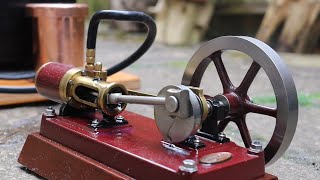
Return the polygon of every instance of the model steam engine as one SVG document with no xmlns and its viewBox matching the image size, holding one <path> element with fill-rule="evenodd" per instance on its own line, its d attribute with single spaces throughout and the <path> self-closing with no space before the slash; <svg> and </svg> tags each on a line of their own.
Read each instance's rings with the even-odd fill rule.
<svg viewBox="0 0 320 180">
<path fill-rule="evenodd" d="M 90 22 L 87 41 L 86 64 L 84 69 L 57 63 L 47 63 L 40 68 L 35 79 L 37 90 L 40 94 L 52 100 L 62 104 L 58 115 L 51 109 L 47 109 L 43 115 L 40 133 L 30 135 L 20 156 L 19 162 L 46 178 L 62 178 L 67 174 L 69 178 L 115 178 L 124 179 L 128 178 L 145 179 L 157 178 L 184 179 L 276 179 L 276 177 L 266 174 L 264 170 L 266 164 L 270 164 L 278 160 L 288 147 L 293 137 L 297 122 L 297 96 L 294 83 L 290 74 L 277 53 L 261 41 L 249 37 L 235 36 L 226 36 L 217 38 L 207 42 L 195 53 L 187 65 L 181 83 L 177 85 L 169 85 L 161 89 L 157 95 L 153 95 L 127 89 L 124 85 L 117 83 L 107 83 L 106 79 L 111 75 L 128 66 L 142 56 L 149 48 L 153 42 L 156 32 L 156 27 L 152 18 L 143 13 L 122 11 L 100 11 L 94 15 Z M 148 35 L 145 41 L 136 52 L 123 61 L 105 71 L 100 63 L 95 61 L 95 48 L 98 26 L 101 19 L 135 21 L 145 24 L 148 28 Z M 236 87 L 231 83 L 221 57 L 224 50 L 236 50 L 251 56 L 253 62 L 240 85 Z M 276 96 L 277 108 L 266 107 L 252 102 L 247 92 L 258 72 L 262 67 L 271 81 Z M 253 113 L 265 115 L 272 117 L 276 120 L 276 126 L 270 141 L 264 149 L 260 142 L 251 140 L 245 119 L 247 113 Z M 214 63 L 223 87 L 223 92 L 214 96 L 208 96 L 200 86 L 201 79 L 210 62 Z M 154 121 L 150 119 L 125 110 L 127 104 L 145 104 L 154 106 Z M 223 132 L 229 122 L 234 122 L 238 127 L 246 148 L 240 147 L 231 141 Z M 55 166 L 62 161 L 67 163 L 69 168 L 68 173 L 65 165 Z M 37 148 L 31 152 L 31 146 Z M 35 160 L 34 156 L 43 158 Z"/>
</svg>

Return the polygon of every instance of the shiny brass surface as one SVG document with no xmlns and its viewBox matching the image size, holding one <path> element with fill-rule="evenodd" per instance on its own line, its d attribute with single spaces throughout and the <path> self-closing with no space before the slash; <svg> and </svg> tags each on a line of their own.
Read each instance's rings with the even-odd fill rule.
<svg viewBox="0 0 320 180">
<path fill-rule="evenodd" d="M 85 70 L 90 72 L 91 71 L 95 70 L 94 69 L 95 57 L 95 49 L 87 49 L 86 52 L 86 61 Z"/>
<path fill-rule="evenodd" d="M 107 97 L 109 93 L 116 93 L 129 94 L 125 87 L 121 84 L 113 83 L 108 83 L 100 78 L 87 76 L 83 73 L 81 69 L 73 68 L 68 71 L 62 78 L 59 85 L 59 94 L 62 101 L 67 103 L 74 107 L 79 108 L 84 108 L 87 106 L 95 108 L 111 116 L 114 116 L 118 114 L 123 111 L 126 106 L 126 103 L 120 103 L 116 105 L 111 105 L 107 104 Z M 98 65 L 97 71 L 103 68 L 100 62 Z"/>
<path fill-rule="evenodd" d="M 207 102 L 203 92 L 203 89 L 202 88 L 189 86 L 189 87 L 191 90 L 192 91 L 197 95 L 201 102 L 202 110 L 202 116 L 201 120 L 204 121 L 207 117 L 209 113 L 209 110 Z"/>
<path fill-rule="evenodd" d="M 59 84 L 59 93 L 60 97 L 63 102 L 67 102 L 69 100 L 70 96 L 70 94 L 68 93 L 70 86 L 67 85 L 70 85 L 70 81 L 71 82 L 78 77 L 81 76 L 81 69 L 77 68 L 73 68 L 68 71 L 67 72 L 62 78 Z"/>
<path fill-rule="evenodd" d="M 86 63 L 89 64 L 94 64 L 95 62 L 95 49 L 87 49 L 86 52 Z"/>
<path fill-rule="evenodd" d="M 86 52 L 86 56 L 89 57 L 93 57 L 94 59 L 95 55 L 95 49 L 87 49 Z M 95 61 L 91 62 L 91 63 L 95 63 L 93 62 Z"/>
<path fill-rule="evenodd" d="M 101 80 L 106 81 L 107 77 L 107 72 L 102 70 L 102 63 L 100 62 L 98 62 L 94 64 L 94 68 L 93 73 L 95 79 L 97 79 Z"/>
<path fill-rule="evenodd" d="M 94 78 L 97 79 L 101 80 L 106 81 L 107 76 L 107 72 L 102 70 L 102 66 L 103 67 L 101 62 L 95 62 L 95 49 L 87 49 L 86 54 L 86 60 L 85 71 L 84 71 L 86 75 Z"/>
<path fill-rule="evenodd" d="M 120 93 L 126 95 L 128 94 L 128 92 L 124 85 L 116 83 L 107 83 L 107 85 L 106 87 L 102 89 L 101 97 L 98 98 L 98 103 L 100 106 L 103 112 L 107 113 L 109 115 L 114 116 L 120 113 L 124 110 L 127 105 L 127 103 L 119 103 L 116 105 L 111 104 L 107 104 L 107 103 L 106 99 L 108 98 L 107 96 L 112 93 Z"/>
<path fill-rule="evenodd" d="M 76 78 L 73 80 L 69 80 L 68 84 L 70 88 L 68 92 L 67 92 L 70 98 L 70 96 L 76 100 L 76 101 L 91 107 L 98 108 L 98 104 L 96 100 L 96 102 L 91 102 L 85 99 L 84 98 L 82 95 L 81 97 L 77 91 L 78 89 L 76 88 L 80 88 L 83 87 L 82 90 L 85 93 L 89 95 L 90 94 L 96 92 L 98 95 L 98 93 L 102 83 L 103 84 L 104 84 L 104 82 L 96 83 L 92 78 L 85 76 L 80 77 L 82 78 Z M 102 85 L 103 86 L 105 85 Z"/>
</svg>

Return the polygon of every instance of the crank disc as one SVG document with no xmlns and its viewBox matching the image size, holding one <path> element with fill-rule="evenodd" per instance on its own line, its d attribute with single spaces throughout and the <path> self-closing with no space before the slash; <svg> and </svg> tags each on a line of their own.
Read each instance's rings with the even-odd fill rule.
<svg viewBox="0 0 320 180">
<path fill-rule="evenodd" d="M 203 75 L 210 62 L 214 62 L 216 68 L 223 87 L 223 95 L 230 101 L 230 113 L 234 113 L 231 118 L 227 118 L 219 122 L 218 127 L 219 131 L 222 132 L 230 121 L 235 122 L 239 130 L 245 145 L 248 149 L 251 143 L 251 138 L 246 123 L 245 118 L 247 113 L 253 113 L 267 115 L 276 119 L 276 123 L 274 131 L 270 140 L 264 150 L 265 156 L 265 163 L 268 165 L 274 162 L 281 157 L 288 147 L 291 142 L 295 132 L 298 118 L 298 102 L 296 89 L 291 75 L 283 62 L 279 56 L 274 50 L 264 43 L 254 38 L 239 36 L 224 36 L 209 41 L 197 50 L 187 65 L 182 80 L 182 85 L 199 87 Z M 230 80 L 224 65 L 222 61 L 221 56 L 223 50 L 236 50 L 246 54 L 252 58 L 253 62 L 241 83 L 238 87 L 234 87 Z M 252 83 L 260 68 L 264 70 L 270 80 L 275 94 L 277 107 L 273 108 L 256 104 L 251 101 L 247 94 L 248 90 Z"/>
<path fill-rule="evenodd" d="M 188 88 L 182 85 L 176 86 L 171 85 L 164 88 L 159 92 L 158 97 L 165 97 L 168 90 L 173 89 L 179 91 L 184 91 L 187 93 L 187 97 L 180 97 L 183 99 L 179 99 L 179 107 L 178 111 L 183 111 L 182 105 L 188 108 L 188 112 L 183 114 L 189 114 L 184 117 L 179 116 L 180 112 L 171 113 L 166 109 L 165 105 L 158 105 L 154 106 L 154 115 L 158 129 L 162 135 L 164 140 L 169 142 L 176 143 L 181 142 L 188 138 L 190 135 L 194 135 L 201 125 L 201 107 L 200 102 L 195 94 Z"/>
</svg>

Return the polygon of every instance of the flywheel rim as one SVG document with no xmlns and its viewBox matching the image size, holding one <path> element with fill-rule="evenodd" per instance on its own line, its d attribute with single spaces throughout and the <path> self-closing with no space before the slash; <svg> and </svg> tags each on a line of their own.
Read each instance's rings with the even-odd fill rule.
<svg viewBox="0 0 320 180">
<path fill-rule="evenodd" d="M 293 79 L 286 66 L 279 56 L 274 50 L 264 43 L 254 38 L 241 36 L 222 36 L 209 41 L 199 48 L 188 63 L 182 79 L 182 85 L 191 86 L 199 86 L 203 75 L 207 67 L 212 60 L 208 57 L 216 52 L 227 50 L 236 50 L 244 53 L 251 57 L 253 61 L 257 63 L 263 68 L 269 79 L 276 97 L 277 106 L 276 117 L 276 125 L 271 138 L 264 150 L 265 152 L 265 162 L 268 166 L 273 163 L 281 157 L 290 144 L 294 135 L 298 119 L 298 102 L 296 88 Z"/>
</svg>

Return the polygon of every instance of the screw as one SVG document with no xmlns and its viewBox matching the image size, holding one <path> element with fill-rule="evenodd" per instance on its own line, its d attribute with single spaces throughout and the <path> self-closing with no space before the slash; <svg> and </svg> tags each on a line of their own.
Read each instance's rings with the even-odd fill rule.
<svg viewBox="0 0 320 180">
<path fill-rule="evenodd" d="M 69 79 L 68 84 L 73 85 L 74 84 L 73 80 L 70 80 Z"/>
<path fill-rule="evenodd" d="M 221 132 L 218 134 L 220 138 L 226 138 L 226 135 L 222 132 Z"/>
<path fill-rule="evenodd" d="M 117 124 L 118 123 L 122 123 L 124 119 L 124 117 L 122 116 L 117 116 L 116 119 Z"/>
<path fill-rule="evenodd" d="M 71 103 L 72 102 L 72 98 L 70 97 L 67 98 L 67 103 Z"/>
<path fill-rule="evenodd" d="M 52 117 L 56 116 L 55 109 L 52 108 L 52 106 L 49 106 L 49 107 L 45 109 L 45 114 L 44 115 L 48 117 Z"/>
<path fill-rule="evenodd" d="M 253 140 L 249 149 L 248 148 L 248 153 L 251 154 L 258 154 L 262 152 L 263 152 L 263 150 L 262 143 L 260 141 L 256 140 L 254 140 L 254 142 Z"/>
<path fill-rule="evenodd" d="M 95 119 L 92 121 L 91 122 L 90 126 L 94 128 L 97 128 L 98 124 L 99 126 L 99 121 L 96 119 Z"/>
<path fill-rule="evenodd" d="M 183 163 L 179 168 L 181 171 L 189 173 L 193 173 L 197 171 L 198 170 L 197 167 L 196 162 L 194 160 L 190 159 L 186 159 L 182 161 L 184 162 Z"/>
<path fill-rule="evenodd" d="M 96 119 L 94 119 L 91 123 L 96 125 L 97 124 L 100 122 Z"/>
<path fill-rule="evenodd" d="M 194 142 L 195 143 L 200 143 L 202 141 L 197 137 L 195 137 Z"/>
</svg>

